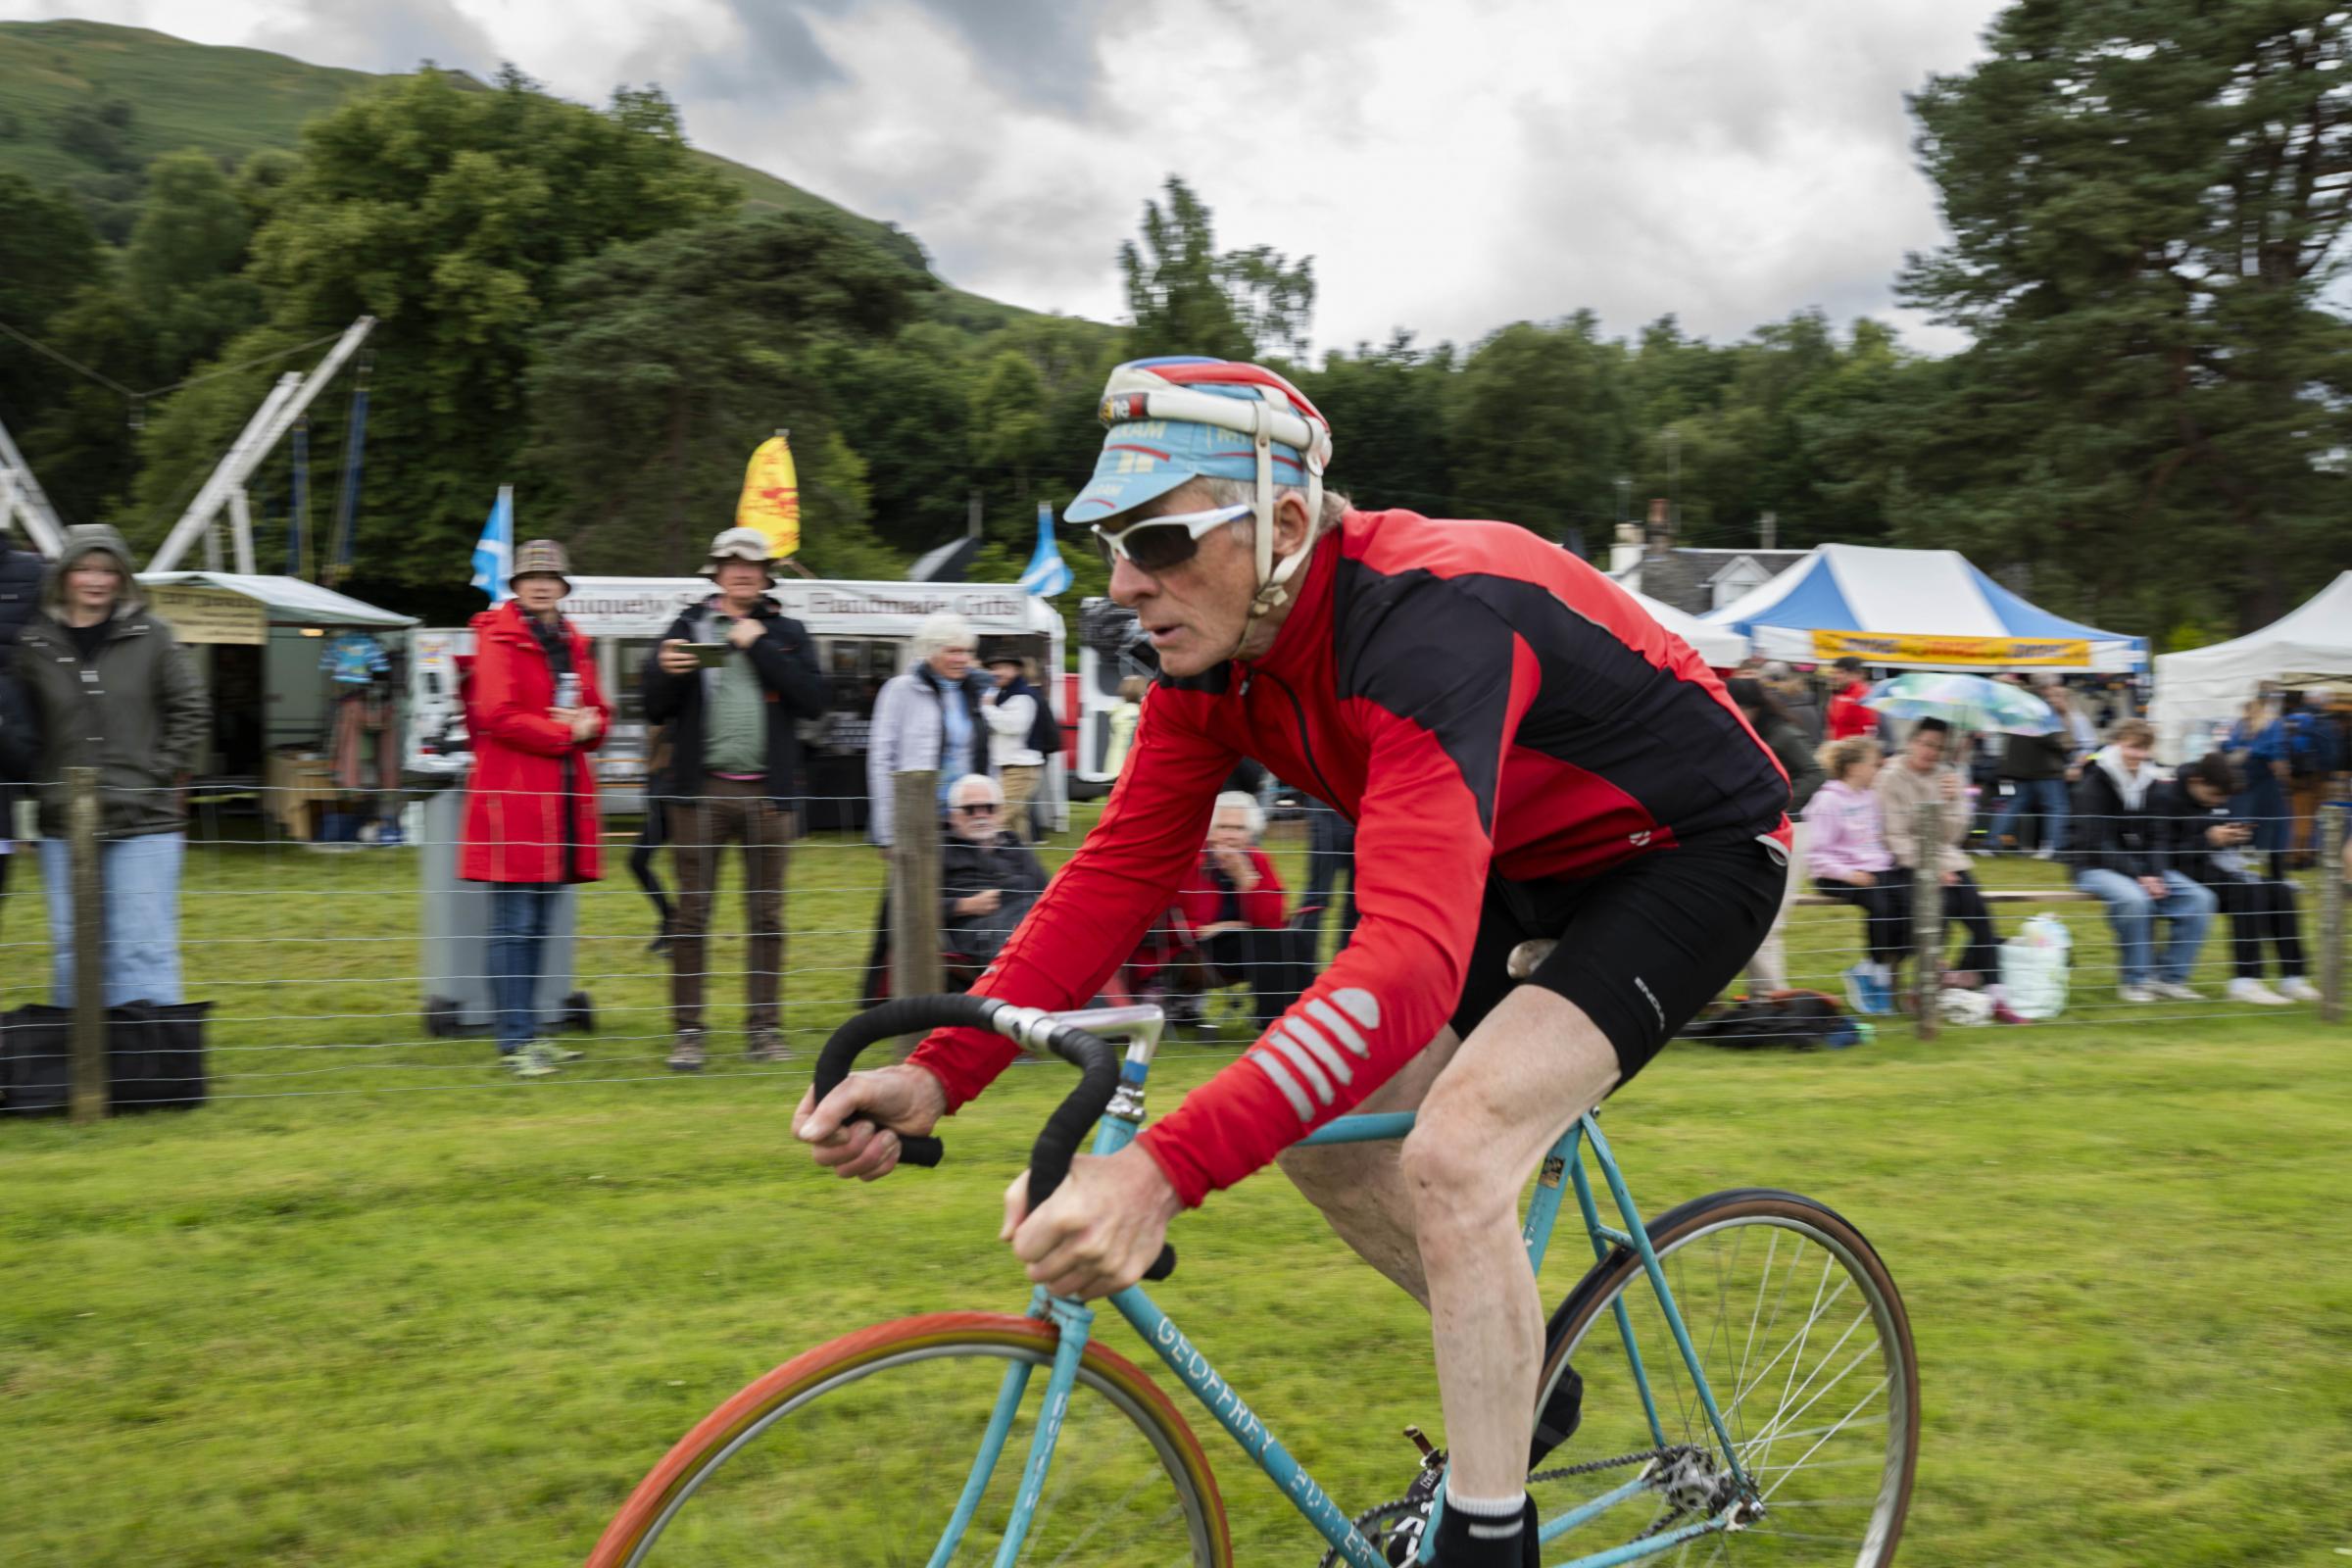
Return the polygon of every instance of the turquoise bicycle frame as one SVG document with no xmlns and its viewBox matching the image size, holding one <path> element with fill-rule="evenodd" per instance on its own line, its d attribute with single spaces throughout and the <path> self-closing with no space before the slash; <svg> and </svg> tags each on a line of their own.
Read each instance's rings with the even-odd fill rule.
<svg viewBox="0 0 2352 1568">
<path fill-rule="evenodd" d="M 1573 1191 L 1596 1260 L 1619 1245 L 1638 1254 L 1727 1465 L 1744 1494 L 1750 1486 L 1631 1194 L 1592 1113 L 1571 1126 L 1544 1159 L 1522 1231 L 1531 1269 L 1540 1269 L 1563 1201 L 1563 1178 Z M 1388 1568 L 1383 1556 L 1201 1352 L 1139 1284 L 1107 1299 L 1319 1534 L 1354 1568 Z M 1027 1314 L 1053 1321 L 1060 1338 L 996 1568 L 1013 1568 L 1035 1512 L 1095 1313 L 1076 1299 L 1051 1296 L 1041 1288 L 1034 1292 Z M 1145 1089 L 1162 1023 L 1156 1008 L 1131 1007 L 1062 1015 L 1099 1036 L 1130 1038 L 1118 1094 L 1099 1125 L 1091 1152 L 1104 1156 L 1127 1147 L 1141 1130 Z M 1007 1368 L 969 1479 L 930 1564 L 942 1568 L 952 1559 L 1001 1458 L 1033 1368 L 1023 1361 Z M 1609 1568 L 1670 1551 L 1693 1539 L 1732 1529 L 1737 1502 L 1714 1516 L 1563 1563 L 1555 1568 Z M 1299 1147 L 1399 1140 L 1410 1130 L 1415 1117 L 1409 1112 L 1343 1115 L 1300 1141 Z M 1661 1449 L 1669 1445 L 1622 1298 L 1611 1307 L 1653 1439 Z M 1550 1541 L 1644 1492 L 1647 1476 L 1642 1476 L 1569 1512 L 1541 1522 L 1541 1539 Z M 1582 1153 L 1589 1146 L 1622 1224 L 1605 1223 Z M 1437 1536 L 1435 1512 L 1422 1543 L 1422 1560 L 1429 1561 Z"/>
</svg>

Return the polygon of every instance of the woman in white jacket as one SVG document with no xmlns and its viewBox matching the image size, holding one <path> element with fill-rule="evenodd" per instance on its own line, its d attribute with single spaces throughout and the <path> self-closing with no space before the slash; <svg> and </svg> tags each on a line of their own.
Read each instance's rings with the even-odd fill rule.
<svg viewBox="0 0 2352 1568">
<path fill-rule="evenodd" d="M 992 773 L 982 701 L 989 679 L 972 671 L 977 640 L 968 621 L 953 612 L 938 612 L 921 622 L 913 640 L 913 662 L 882 687 L 873 711 L 867 759 L 870 841 L 883 847 L 893 843 L 896 772 L 934 770 L 939 775 L 938 815 L 944 818 L 953 782 L 968 773 Z"/>
</svg>

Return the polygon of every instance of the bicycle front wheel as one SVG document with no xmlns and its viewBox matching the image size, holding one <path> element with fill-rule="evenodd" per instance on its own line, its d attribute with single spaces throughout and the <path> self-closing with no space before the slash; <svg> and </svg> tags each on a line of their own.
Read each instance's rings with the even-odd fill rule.
<svg viewBox="0 0 2352 1568">
<path fill-rule="evenodd" d="M 692 1430 L 636 1489 L 588 1558 L 588 1568 L 840 1565 L 844 1568 L 933 1568 L 993 1563 L 1004 1537 L 1051 1375 L 1058 1335 L 1038 1319 L 953 1312 L 878 1325 L 807 1352 L 751 1384 Z M 1131 1363 L 1090 1341 L 1067 1403 L 1052 1462 L 1018 1560 L 1027 1564 L 1231 1567 L 1231 1547 L 1220 1500 L 1199 1444 L 1167 1398 Z"/>
<path fill-rule="evenodd" d="M 1910 1496 L 1918 1450 L 1917 1364 L 1906 1314 L 1889 1274 L 1860 1232 L 1832 1210 L 1797 1195 L 1754 1188 L 1698 1199 L 1658 1217 L 1647 1233 L 1760 1514 L 1740 1530 L 1694 1536 L 1658 1562 L 1883 1567 L 1892 1561 Z M 1540 1465 L 1530 1489 L 1547 1520 L 1624 1489 L 1623 1498 L 1546 1546 L 1545 1561 L 1693 1527 L 1720 1514 L 1741 1493 L 1638 1254 L 1620 1246 L 1589 1273 L 1554 1315 L 1541 1389 L 1547 1400 L 1572 1361 L 1585 1386 L 1577 1437 Z"/>
</svg>

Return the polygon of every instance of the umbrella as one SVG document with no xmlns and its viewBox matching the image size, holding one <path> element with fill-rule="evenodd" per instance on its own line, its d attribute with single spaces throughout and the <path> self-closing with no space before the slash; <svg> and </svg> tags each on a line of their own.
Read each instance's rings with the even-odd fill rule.
<svg viewBox="0 0 2352 1568">
<path fill-rule="evenodd" d="M 2044 701 L 2020 687 L 1977 675 L 1916 671 L 1882 680 L 1861 699 L 1863 706 L 1904 721 L 1936 716 L 1957 729 L 2000 731 L 2029 735 L 2052 733 L 2059 727 L 2057 716 Z"/>
</svg>

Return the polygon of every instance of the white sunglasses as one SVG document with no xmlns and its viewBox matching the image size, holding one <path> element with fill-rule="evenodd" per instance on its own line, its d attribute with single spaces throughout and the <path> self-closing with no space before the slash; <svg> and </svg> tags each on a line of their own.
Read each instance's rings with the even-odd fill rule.
<svg viewBox="0 0 2352 1568">
<path fill-rule="evenodd" d="M 1254 509 L 1250 504 L 1243 503 L 1201 512 L 1152 516 L 1113 531 L 1097 524 L 1091 528 L 1105 564 L 1125 559 L 1147 573 L 1156 574 L 1191 560 L 1198 552 L 1200 538 L 1212 529 L 1250 514 Z"/>
</svg>

